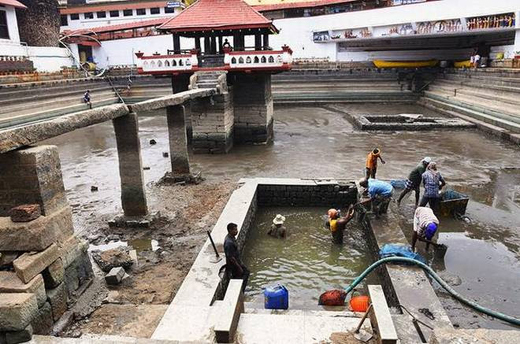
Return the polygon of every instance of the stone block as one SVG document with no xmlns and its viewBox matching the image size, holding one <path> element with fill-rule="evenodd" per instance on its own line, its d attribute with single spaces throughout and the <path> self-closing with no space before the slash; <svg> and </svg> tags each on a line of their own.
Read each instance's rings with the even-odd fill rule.
<svg viewBox="0 0 520 344">
<path fill-rule="evenodd" d="M 129 253 L 129 249 L 124 247 L 120 247 L 104 251 L 92 251 L 92 256 L 94 260 L 104 272 L 108 272 L 115 267 L 119 267 L 128 268 L 133 265 L 133 260 Z"/>
<path fill-rule="evenodd" d="M 63 263 L 61 258 L 59 258 L 46 268 L 42 273 L 46 288 L 49 289 L 57 287 L 62 281 L 63 283 L 65 270 L 64 269 Z"/>
<path fill-rule="evenodd" d="M 61 242 L 66 238 L 73 234 L 73 228 L 71 208 L 67 206 L 47 216 L 42 216 L 37 219 L 30 222 L 12 222 L 10 218 L 6 217 L 0 217 L 0 251 L 42 251 L 49 247 L 52 243 Z"/>
<path fill-rule="evenodd" d="M 12 208 L 9 213 L 12 222 L 29 222 L 36 219 L 41 216 L 41 210 L 39 204 L 30 204 L 26 205 L 22 205 Z"/>
<path fill-rule="evenodd" d="M 59 245 L 59 255 L 62 260 L 63 265 L 65 269 L 77 259 L 88 246 L 88 242 L 84 241 L 73 235 L 71 236 L 65 241 Z"/>
<path fill-rule="evenodd" d="M 56 321 L 66 312 L 68 308 L 67 306 L 68 296 L 66 286 L 63 282 L 57 288 L 47 290 L 47 294 L 48 300 L 51 306 L 53 319 Z"/>
<path fill-rule="evenodd" d="M 28 325 L 26 328 L 20 331 L 6 332 L 6 343 L 9 344 L 15 344 L 27 342 L 31 340 L 32 338 L 33 333 L 33 329 L 31 325 Z"/>
<path fill-rule="evenodd" d="M 4 252 L 0 252 L 0 267 L 2 266 L 9 265 L 21 254 L 17 252 L 12 252 L 6 251 Z"/>
<path fill-rule="evenodd" d="M 54 321 L 52 315 L 52 309 L 50 303 L 46 302 L 42 307 L 38 309 L 36 314 L 31 322 L 31 325 L 35 334 L 40 335 L 46 335 L 50 334 L 51 330 L 52 330 Z"/>
<path fill-rule="evenodd" d="M 38 275 L 31 280 L 27 283 L 22 282 L 16 274 L 15 272 L 5 271 L 0 271 L 0 293 L 31 293 L 35 295 L 37 299 L 38 307 L 42 307 L 46 300 L 46 294 L 45 290 L 44 281 L 42 275 Z"/>
<path fill-rule="evenodd" d="M 109 273 L 105 276 L 105 280 L 107 284 L 112 285 L 118 285 L 122 280 L 125 274 L 125 272 L 124 268 L 120 267 L 116 267 L 111 269 Z"/>
<path fill-rule="evenodd" d="M 28 283 L 32 279 L 59 258 L 59 250 L 57 244 L 52 244 L 52 245 L 45 250 L 46 251 L 25 253 L 14 261 L 13 265 L 18 276 L 24 283 Z"/>
<path fill-rule="evenodd" d="M 20 331 L 26 328 L 36 315 L 38 310 L 36 297 L 34 294 L 22 293 L 0 293 L 0 331 Z"/>
<path fill-rule="evenodd" d="M 77 297 L 76 291 L 85 283 L 92 278 L 93 274 L 92 266 L 87 252 L 80 251 L 81 253 L 76 260 L 73 261 L 65 270 L 65 282 L 69 296 L 69 297 L 73 298 Z"/>
</svg>

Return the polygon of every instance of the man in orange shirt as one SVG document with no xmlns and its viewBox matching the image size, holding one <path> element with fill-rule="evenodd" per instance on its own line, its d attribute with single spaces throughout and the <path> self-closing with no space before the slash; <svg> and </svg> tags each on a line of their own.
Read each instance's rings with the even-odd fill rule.
<svg viewBox="0 0 520 344">
<path fill-rule="evenodd" d="M 373 151 L 368 154 L 366 162 L 366 179 L 372 178 L 375 179 L 376 175 L 378 159 L 380 159 L 382 164 L 383 164 L 387 163 L 382 159 L 381 155 L 381 151 L 379 148 L 375 148 Z"/>
</svg>

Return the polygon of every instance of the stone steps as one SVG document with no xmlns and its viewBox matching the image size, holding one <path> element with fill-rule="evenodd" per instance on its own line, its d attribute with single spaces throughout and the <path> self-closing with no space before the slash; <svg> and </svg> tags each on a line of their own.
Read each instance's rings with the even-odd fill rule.
<svg viewBox="0 0 520 344">
<path fill-rule="evenodd" d="M 478 81 L 485 85 L 489 85 L 506 86 L 520 87 L 520 78 L 512 78 L 496 76 L 478 75 L 465 75 L 467 76 L 456 74 L 445 74 L 445 78 L 447 79 L 463 81 L 464 80 L 469 80 Z"/>
<path fill-rule="evenodd" d="M 470 89 L 474 91 L 482 93 L 517 98 L 520 94 L 520 87 L 500 86 L 494 86 L 484 85 L 480 82 L 461 82 L 452 80 L 444 79 L 438 79 L 430 85 L 430 88 L 443 87 L 454 89 Z"/>
<path fill-rule="evenodd" d="M 488 103 L 492 102 L 502 104 L 505 106 L 508 104 L 515 106 L 520 106 L 520 94 L 505 94 L 501 92 L 494 92 L 487 90 L 481 90 L 470 87 L 461 86 L 457 87 L 452 85 L 439 84 L 437 83 L 432 87 L 432 92 L 441 92 L 450 95 L 456 98 L 463 97 L 473 97 L 477 101 L 479 100 L 488 102 Z"/>
<path fill-rule="evenodd" d="M 10 113 L 0 117 L 0 128 L 4 128 L 43 120 L 70 113 L 88 110 L 88 105 L 82 102 L 77 103 L 57 108 L 40 111 L 25 111 L 18 112 L 14 115 Z M 92 101 L 92 108 L 118 103 L 119 100 L 114 94 L 109 97 Z"/>
<path fill-rule="evenodd" d="M 338 92 L 306 92 L 284 93 L 273 93 L 273 98 L 276 103 L 316 103 L 339 102 L 413 102 L 417 100 L 417 95 L 409 91 L 378 91 L 376 92 L 365 90 L 360 91 Z"/>
<path fill-rule="evenodd" d="M 111 87 L 106 81 L 101 80 L 96 82 L 90 81 L 74 83 L 61 84 L 47 86 L 45 85 L 33 86 L 32 84 L 28 86 L 21 86 L 17 87 L 0 89 L 0 100 L 9 100 L 29 97 L 32 96 L 47 96 L 49 97 L 54 96 L 58 97 L 64 92 L 69 92 L 72 88 L 78 92 L 84 93 L 88 88 Z"/>
<path fill-rule="evenodd" d="M 31 101 L 31 99 L 27 99 L 26 101 L 21 100 L 18 102 L 11 105 L 0 107 L 0 116 L 7 114 L 14 115 L 28 111 L 36 110 L 41 111 L 49 109 L 53 109 L 74 104 L 84 104 L 83 99 L 83 92 L 76 92 L 64 97 L 57 97 L 45 98 L 41 100 Z M 112 89 L 105 89 L 91 93 L 91 100 L 94 101 L 114 97 L 115 95 Z"/>
<path fill-rule="evenodd" d="M 442 99 L 438 99 L 426 96 L 419 101 L 419 104 L 442 113 L 474 122 L 482 129 L 486 129 L 486 126 L 481 123 L 486 123 L 497 128 L 487 126 L 488 131 L 501 133 L 502 132 L 499 128 L 510 131 L 515 134 L 520 134 L 520 123 L 518 123 L 474 110 L 469 109 L 459 105 L 454 104 Z"/>
<path fill-rule="evenodd" d="M 426 91 L 425 95 L 433 98 L 447 101 L 459 106 L 466 107 L 466 108 L 502 118 L 514 121 L 516 120 L 520 121 L 520 108 L 517 107 L 510 104 L 505 104 L 480 98 L 462 95 L 453 96 L 453 93 L 438 90 L 434 91 Z"/>
</svg>

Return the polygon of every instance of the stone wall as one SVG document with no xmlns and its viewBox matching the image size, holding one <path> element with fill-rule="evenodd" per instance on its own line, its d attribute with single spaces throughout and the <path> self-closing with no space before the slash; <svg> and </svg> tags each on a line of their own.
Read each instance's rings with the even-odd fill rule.
<svg viewBox="0 0 520 344">
<path fill-rule="evenodd" d="M 233 124 L 234 120 L 233 97 L 233 92 L 230 88 L 229 92 L 210 97 L 194 99 L 191 104 L 192 147 L 195 153 L 227 153 L 231 148 L 233 144 Z"/>
<path fill-rule="evenodd" d="M 336 181 L 317 181 L 311 185 L 304 185 L 291 184 L 283 185 L 266 183 L 258 185 L 258 202 L 259 206 L 319 206 L 342 207 L 356 202 L 357 192 L 355 184 L 350 182 L 346 183 L 339 183 Z"/>
<path fill-rule="evenodd" d="M 30 340 L 32 334 L 49 334 L 55 321 L 59 320 L 85 288 L 93 276 L 92 268 L 87 252 L 88 244 L 75 236 L 73 226 L 71 209 L 65 196 L 57 147 L 53 146 L 41 146 L 13 151 L 0 156 L 0 197 L 2 201 L 2 213 L 0 219 L 0 342 L 17 343 Z"/>
<path fill-rule="evenodd" d="M 235 142 L 246 143 L 266 143 L 272 140 L 273 136 L 273 98 L 271 90 L 271 74 L 256 74 L 254 75 L 240 74 L 235 76 L 233 81 L 234 85 L 234 109 L 235 113 L 234 128 Z"/>
<path fill-rule="evenodd" d="M 21 41 L 26 43 L 30 46 L 42 46 L 55 47 L 59 46 L 60 17 L 57 0 L 18 0 L 28 7 L 24 9 L 17 10 L 18 23 Z"/>
</svg>

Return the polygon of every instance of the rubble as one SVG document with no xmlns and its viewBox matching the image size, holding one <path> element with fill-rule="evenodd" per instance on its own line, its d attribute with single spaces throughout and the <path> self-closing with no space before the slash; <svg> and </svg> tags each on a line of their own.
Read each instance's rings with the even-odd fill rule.
<svg viewBox="0 0 520 344">
<path fill-rule="evenodd" d="M 121 267 L 115 267 L 110 270 L 110 272 L 105 276 L 105 280 L 107 284 L 112 285 L 116 285 L 120 284 L 122 280 L 126 273 L 124 269 Z"/>
<path fill-rule="evenodd" d="M 134 262 L 132 258 L 129 253 L 130 248 L 126 247 L 118 247 L 110 250 L 102 251 L 97 250 L 92 252 L 92 257 L 101 269 L 105 272 L 109 272 L 112 268 L 119 267 L 128 268 L 132 266 Z"/>
</svg>

